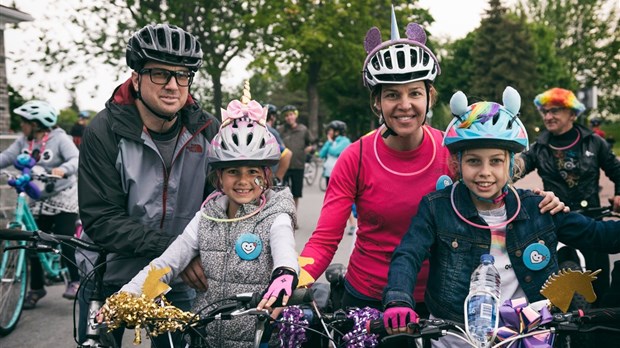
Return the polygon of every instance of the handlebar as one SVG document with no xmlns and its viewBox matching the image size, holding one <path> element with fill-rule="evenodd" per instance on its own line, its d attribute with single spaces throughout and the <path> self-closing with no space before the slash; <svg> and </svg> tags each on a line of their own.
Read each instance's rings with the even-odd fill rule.
<svg viewBox="0 0 620 348">
<path fill-rule="evenodd" d="M 105 252 L 105 250 L 96 244 L 89 243 L 71 236 L 51 234 L 39 230 L 34 232 L 15 229 L 0 229 L 0 240 L 10 240 L 31 242 L 31 245 L 23 246 L 24 248 L 31 249 L 40 249 L 44 251 L 49 249 L 48 244 L 54 244 L 65 243 L 72 246 L 99 253 Z"/>
<path fill-rule="evenodd" d="M 553 328 L 554 333 L 568 333 L 578 331 L 586 332 L 592 330 L 581 330 L 582 326 L 597 324 L 604 325 L 594 328 L 597 329 L 611 331 L 616 331 L 615 327 L 620 323 L 620 307 L 613 308 L 604 308 L 574 311 L 566 313 L 555 313 L 551 322 L 540 326 L 540 328 Z M 457 324 L 448 321 L 437 319 L 420 319 L 418 323 L 408 323 L 406 326 L 414 332 L 410 334 L 391 335 L 394 336 L 409 336 L 415 338 L 428 338 L 435 339 L 445 335 L 448 331 L 457 329 Z M 377 334 L 382 337 L 387 335 L 384 325 L 383 319 L 369 320 L 366 325 L 367 332 Z"/>
<path fill-rule="evenodd" d="M 600 219 L 606 217 L 616 216 L 620 216 L 620 214 L 613 211 L 613 206 L 609 205 L 608 206 L 596 207 L 584 207 L 580 209 L 572 211 L 594 219 Z"/>
<path fill-rule="evenodd" d="M 54 182 L 61 179 L 65 179 L 69 177 L 66 173 L 62 176 L 55 175 L 48 173 L 41 173 L 37 174 L 33 173 L 29 174 L 32 180 L 38 180 L 45 183 L 49 183 Z M 0 175 L 3 175 L 10 179 L 12 178 L 14 179 L 20 176 L 6 170 L 2 170 L 1 172 L 0 170 Z"/>
</svg>

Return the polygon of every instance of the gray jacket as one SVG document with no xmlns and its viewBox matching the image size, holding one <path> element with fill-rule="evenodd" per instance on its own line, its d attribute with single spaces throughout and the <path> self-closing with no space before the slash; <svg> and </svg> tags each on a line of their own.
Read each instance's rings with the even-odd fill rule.
<svg viewBox="0 0 620 348">
<path fill-rule="evenodd" d="M 160 255 L 166 248 L 182 231 L 198 210 L 204 197 L 208 168 L 206 152 L 211 140 L 218 130 L 219 122 L 201 109 L 190 96 L 179 116 L 182 125 L 169 174 L 157 147 L 144 127 L 135 105 L 135 92 L 129 80 L 117 88 L 104 109 L 90 123 L 83 136 L 80 152 L 79 181 L 79 194 L 80 214 L 86 234 L 96 243 L 110 251 L 104 280 L 106 284 L 121 286 L 127 282 L 152 259 Z M 174 288 L 179 291 L 188 291 L 187 286 Z"/>
<path fill-rule="evenodd" d="M 61 168 L 66 174 L 67 178 L 56 181 L 53 191 L 48 193 L 43 190 L 41 198 L 44 199 L 55 195 L 76 183 L 76 176 L 78 165 L 79 152 L 72 140 L 62 128 L 55 128 L 50 131 L 45 146 L 36 165 L 43 167 L 49 173 L 54 168 Z M 28 153 L 32 150 L 37 149 L 41 150 L 41 143 L 33 144 L 23 135 L 17 139 L 5 150 L 0 155 L 0 168 L 11 166 L 19 154 Z"/>
</svg>

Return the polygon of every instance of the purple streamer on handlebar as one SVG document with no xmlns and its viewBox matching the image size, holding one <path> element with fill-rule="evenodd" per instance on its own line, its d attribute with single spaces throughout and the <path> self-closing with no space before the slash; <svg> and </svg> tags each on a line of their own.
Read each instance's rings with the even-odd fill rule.
<svg viewBox="0 0 620 348">
<path fill-rule="evenodd" d="M 552 316 L 547 307 L 543 307 L 539 312 L 529 306 L 525 299 L 521 299 L 507 300 L 500 308 L 500 326 L 497 333 L 497 340 L 504 341 L 513 337 L 535 331 L 539 325 L 546 324 L 552 320 Z M 552 348 L 553 338 L 554 335 L 550 333 L 541 333 L 541 334 L 519 339 L 510 347 L 517 348 Z"/>
<path fill-rule="evenodd" d="M 306 330 L 305 329 L 309 324 L 307 319 L 306 319 L 302 310 L 299 306 L 287 306 L 282 312 L 282 316 L 280 320 L 276 325 L 279 330 L 278 336 L 282 347 L 291 348 L 299 348 L 307 339 L 305 334 Z"/>
<path fill-rule="evenodd" d="M 348 311 L 347 318 L 354 320 L 354 325 L 352 330 L 343 336 L 343 341 L 346 341 L 346 348 L 365 347 L 375 347 L 378 343 L 378 335 L 369 333 L 366 330 L 366 323 L 371 320 L 375 320 L 380 318 L 380 312 L 376 309 L 368 307 L 365 307 L 361 309 L 353 309 Z"/>
</svg>

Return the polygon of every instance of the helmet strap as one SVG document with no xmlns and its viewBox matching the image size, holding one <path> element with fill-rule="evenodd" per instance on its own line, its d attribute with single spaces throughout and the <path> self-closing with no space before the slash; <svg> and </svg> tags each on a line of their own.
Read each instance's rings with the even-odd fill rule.
<svg viewBox="0 0 620 348">
<path fill-rule="evenodd" d="M 382 135 L 383 138 L 386 139 L 391 135 L 395 136 L 399 136 L 398 135 L 392 128 L 391 129 L 385 120 L 381 111 L 380 123 L 386 128 L 386 130 Z"/>
<path fill-rule="evenodd" d="M 136 92 L 136 98 L 141 101 L 144 106 L 154 115 L 157 117 L 166 121 L 171 121 L 175 118 L 177 117 L 177 113 L 176 113 L 172 115 L 167 115 L 160 113 L 157 112 L 142 98 L 141 93 L 141 87 L 142 75 L 138 74 L 138 89 Z"/>
<path fill-rule="evenodd" d="M 422 124 L 423 125 L 425 125 L 430 108 L 430 83 L 427 81 L 429 80 L 424 80 L 424 84 L 426 92 L 426 109 L 424 114 L 424 118 Z"/>
</svg>

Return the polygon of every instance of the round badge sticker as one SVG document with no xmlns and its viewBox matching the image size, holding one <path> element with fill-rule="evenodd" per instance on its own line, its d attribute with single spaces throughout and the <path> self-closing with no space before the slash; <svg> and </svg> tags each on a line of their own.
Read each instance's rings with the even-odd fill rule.
<svg viewBox="0 0 620 348">
<path fill-rule="evenodd" d="M 237 254 L 241 259 L 246 260 L 252 260 L 257 258 L 260 254 L 262 250 L 262 242 L 258 236 L 250 233 L 246 233 L 239 236 L 235 244 L 235 250 Z"/>
<path fill-rule="evenodd" d="M 527 268 L 536 271 L 541 270 L 547 266 L 551 259 L 550 254 L 548 247 L 543 244 L 539 243 L 533 243 L 526 248 L 523 254 L 523 262 Z"/>
</svg>

